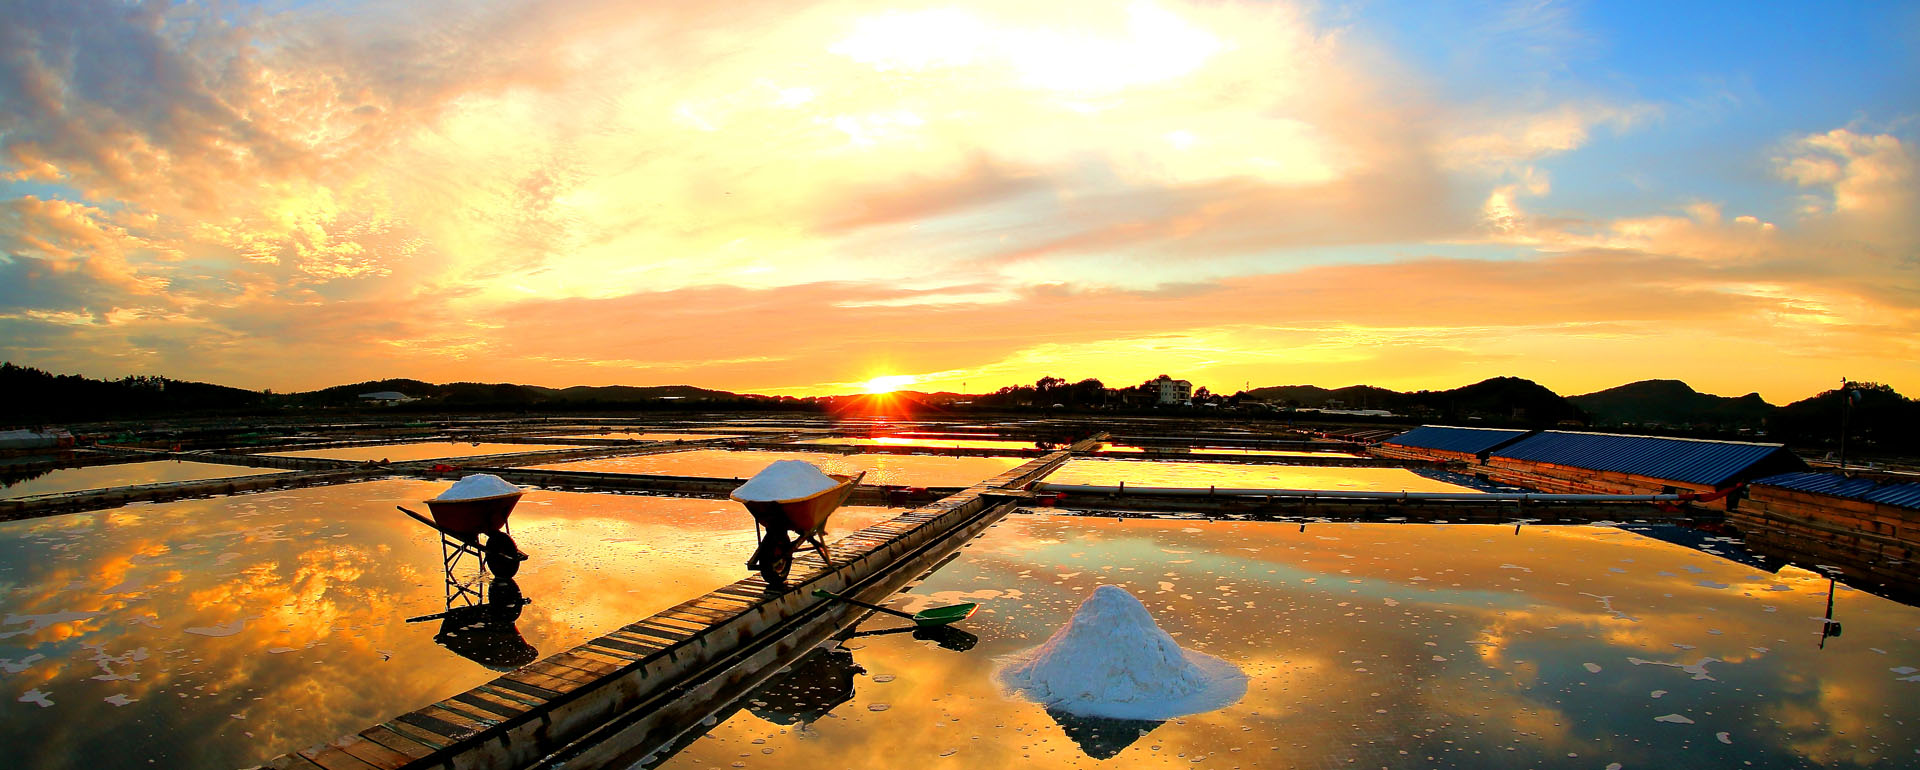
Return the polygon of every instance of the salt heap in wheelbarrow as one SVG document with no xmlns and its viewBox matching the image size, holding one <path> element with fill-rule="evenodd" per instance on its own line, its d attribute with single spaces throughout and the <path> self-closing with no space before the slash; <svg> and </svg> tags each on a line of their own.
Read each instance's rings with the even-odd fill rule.
<svg viewBox="0 0 1920 770">
<path fill-rule="evenodd" d="M 436 497 L 426 501 L 437 525 L 451 534 L 469 536 L 500 531 L 523 493 L 519 487 L 491 474 L 474 474 L 463 478 Z"/>
<path fill-rule="evenodd" d="M 803 499 L 835 487 L 840 483 L 812 464 L 801 460 L 780 460 L 769 465 L 731 493 L 733 500 L 744 502 L 785 502 Z"/>
</svg>

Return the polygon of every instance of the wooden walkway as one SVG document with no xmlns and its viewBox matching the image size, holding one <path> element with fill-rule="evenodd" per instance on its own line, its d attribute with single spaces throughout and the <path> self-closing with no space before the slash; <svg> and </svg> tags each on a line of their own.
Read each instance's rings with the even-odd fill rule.
<svg viewBox="0 0 1920 770">
<path fill-rule="evenodd" d="M 757 577 L 742 580 L 505 675 L 479 687 L 327 743 L 276 757 L 264 767 L 339 770 L 523 768 L 547 764 L 562 756 L 570 766 L 632 761 L 691 727 L 719 704 L 710 698 L 749 687 L 811 647 L 805 640 L 848 626 L 866 612 L 813 597 L 816 588 L 875 601 L 886 598 L 1014 508 L 1015 502 L 995 495 L 1043 476 L 1069 457 L 1065 451 L 1038 458 L 980 484 L 833 542 L 831 565 L 810 554 L 797 557 L 790 588 L 775 590 Z"/>
</svg>

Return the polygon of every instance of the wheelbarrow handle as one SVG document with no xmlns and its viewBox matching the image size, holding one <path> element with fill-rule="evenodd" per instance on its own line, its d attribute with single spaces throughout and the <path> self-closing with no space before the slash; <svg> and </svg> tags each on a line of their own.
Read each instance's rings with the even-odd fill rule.
<svg viewBox="0 0 1920 770">
<path fill-rule="evenodd" d="M 812 593 L 817 597 L 831 599 L 876 611 L 897 616 L 911 620 L 915 620 L 915 616 L 911 614 L 883 606 L 868 603 L 835 594 L 824 589 L 817 589 Z"/>
</svg>

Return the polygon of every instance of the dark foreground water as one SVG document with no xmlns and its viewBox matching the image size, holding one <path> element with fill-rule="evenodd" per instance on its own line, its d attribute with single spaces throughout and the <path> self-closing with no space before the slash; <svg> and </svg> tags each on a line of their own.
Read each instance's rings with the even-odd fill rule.
<svg viewBox="0 0 1920 770">
<path fill-rule="evenodd" d="M 748 575 L 742 564 L 755 545 L 750 516 L 727 501 L 531 491 L 512 516 L 513 533 L 531 557 L 516 577 L 519 590 L 532 602 L 513 620 L 476 634 L 444 636 L 441 622 L 406 623 L 405 618 L 441 612 L 446 607 L 438 536 L 394 510 L 439 493 L 447 483 L 395 480 L 139 506 L 0 525 L 0 768 L 228 768 L 248 765 L 348 733 L 484 683 L 505 669 L 549 655 Z M 897 515 L 884 509 L 849 507 L 835 513 L 834 534 Z"/>
<path fill-rule="evenodd" d="M 1444 525 L 1309 525 L 1101 519 L 1023 514 L 1008 518 L 900 603 L 907 609 L 961 601 L 983 602 L 983 611 L 948 634 L 898 632 L 894 618 L 874 617 L 836 651 L 817 654 L 758 692 L 663 764 L 668 768 L 927 768 L 1170 767 L 1190 768 L 1509 767 L 1579 768 L 1920 767 L 1920 610 L 1839 586 L 1833 604 L 1845 633 L 1825 638 L 1829 582 L 1817 573 L 1786 566 L 1777 574 L 1626 531 L 1611 528 Z M 1182 644 L 1236 663 L 1251 677 L 1247 696 L 1229 708 L 1160 723 L 1079 718 L 1007 695 L 991 679 L 995 658 L 1041 643 L 1100 584 L 1119 584 L 1135 594 Z"/>
</svg>

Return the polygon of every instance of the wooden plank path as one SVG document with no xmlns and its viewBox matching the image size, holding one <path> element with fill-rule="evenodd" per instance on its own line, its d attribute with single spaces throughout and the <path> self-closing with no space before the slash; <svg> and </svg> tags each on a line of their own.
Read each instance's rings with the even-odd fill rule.
<svg viewBox="0 0 1920 770">
<path fill-rule="evenodd" d="M 263 767 L 340 770 L 390 770 L 435 767 L 455 770 L 547 766 L 594 766 L 635 760 L 689 728 L 730 697 L 746 692 L 786 660 L 795 659 L 827 635 L 856 621 L 866 611 L 811 596 L 816 587 L 877 602 L 934 565 L 1013 508 L 1014 503 L 997 496 L 1047 474 L 1070 456 L 1063 450 L 1033 460 L 992 479 L 842 538 L 831 545 L 831 565 L 810 552 L 796 557 L 790 588 L 775 591 L 757 576 L 741 580 L 497 678 L 470 691 L 406 713 L 353 734 L 277 757 Z"/>
</svg>

